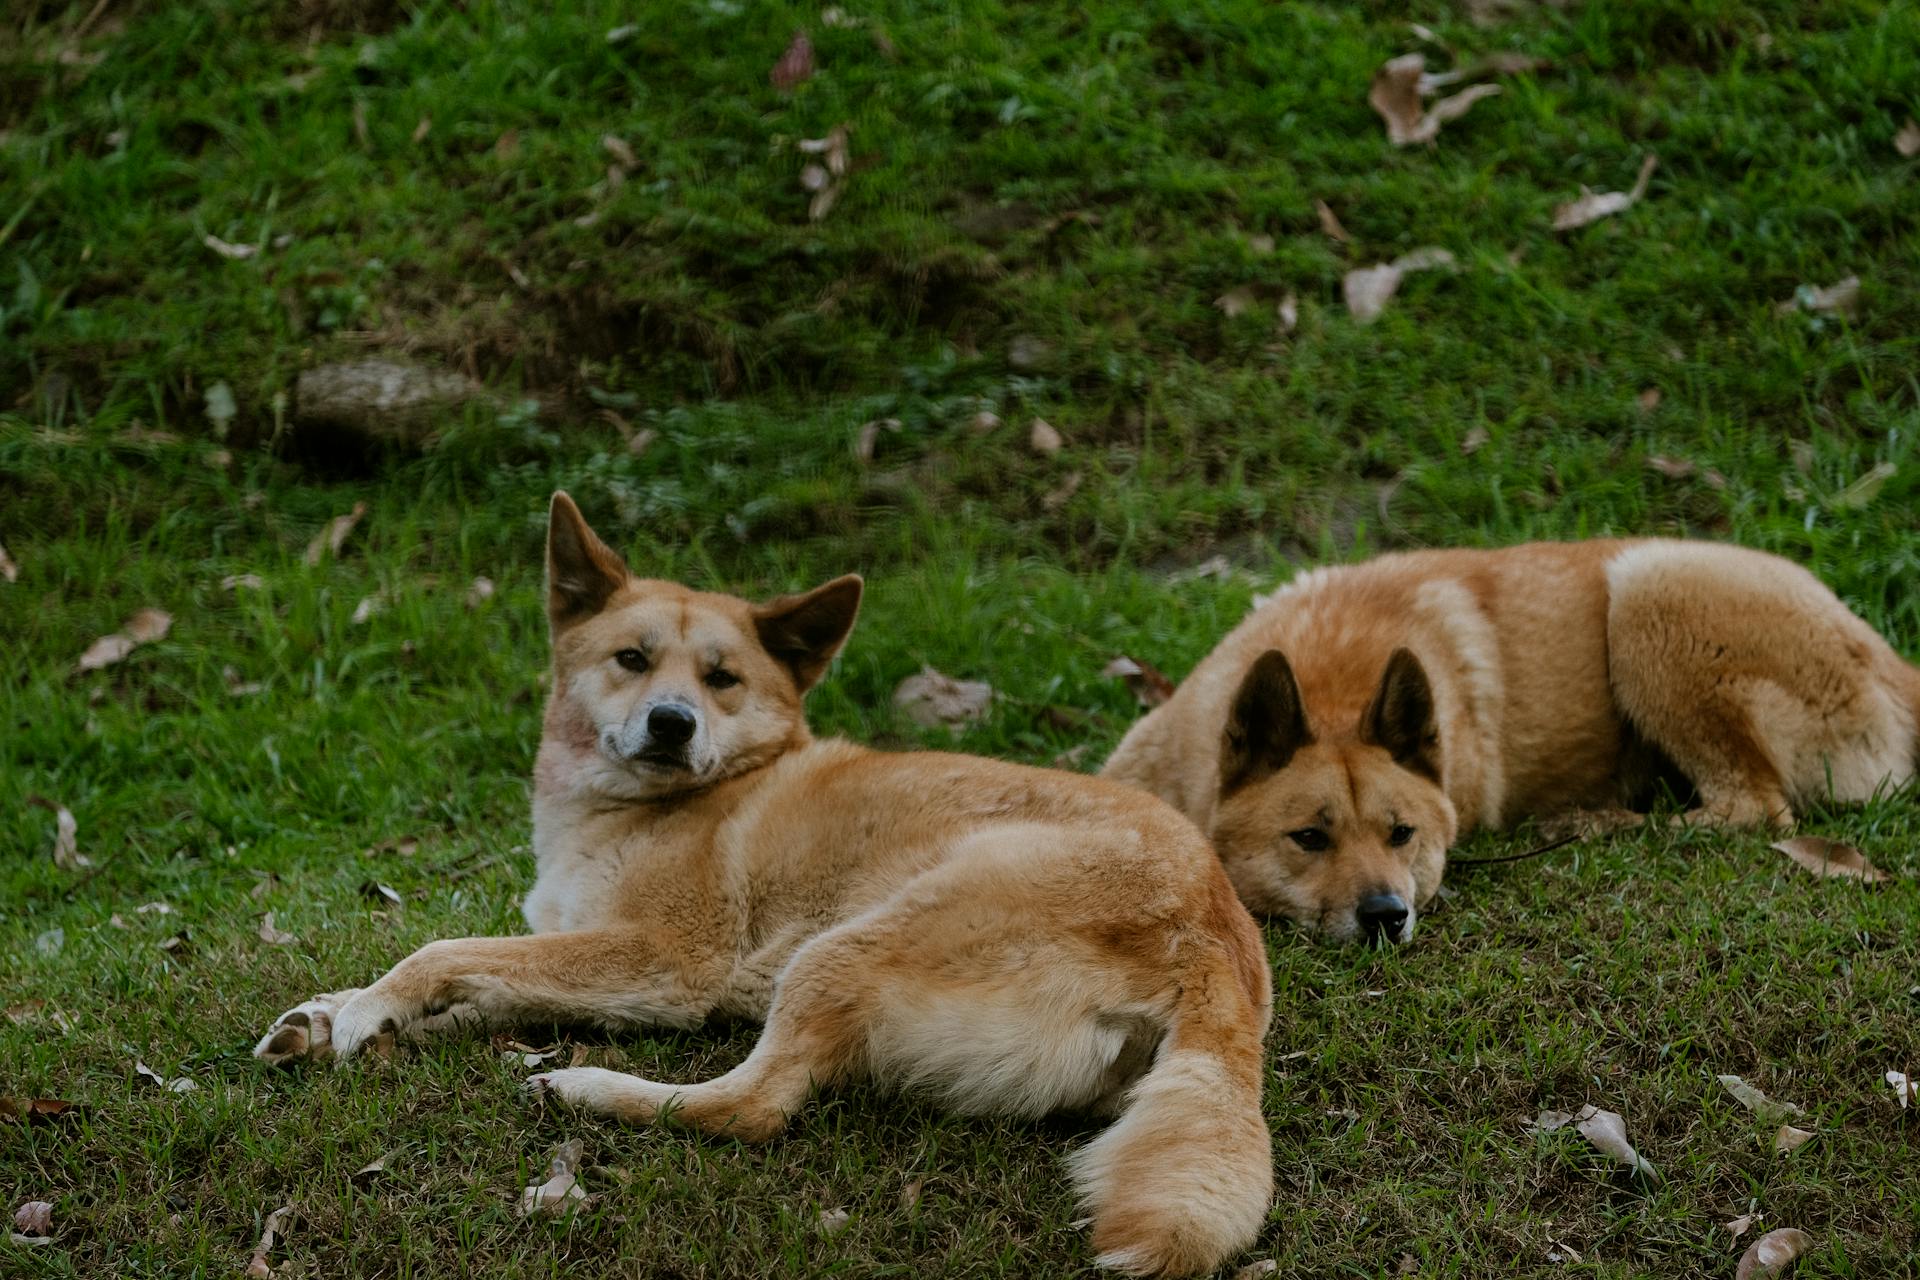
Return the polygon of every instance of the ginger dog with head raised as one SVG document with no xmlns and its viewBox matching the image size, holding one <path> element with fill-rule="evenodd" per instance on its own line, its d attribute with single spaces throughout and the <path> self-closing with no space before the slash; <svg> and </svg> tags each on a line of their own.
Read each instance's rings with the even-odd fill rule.
<svg viewBox="0 0 1920 1280">
<path fill-rule="evenodd" d="M 1487 550 L 1415 551 L 1303 574 L 1255 609 L 1172 695 L 1128 732 L 1102 773 L 1159 794 L 1209 831 L 1241 898 L 1254 910 L 1288 917 L 1333 938 L 1371 937 L 1404 942 L 1440 884 L 1447 850 L 1461 832 L 1546 815 L 1592 830 L 1636 820 L 1664 780 L 1697 795 L 1686 821 L 1738 825 L 1789 825 L 1797 808 L 1825 798 L 1857 803 L 1915 776 L 1920 674 L 1807 571 L 1779 557 L 1730 545 L 1666 540 L 1594 541 Z"/>
<path fill-rule="evenodd" d="M 742 1065 L 703 1084 L 670 1084 L 591 1067 L 544 1072 L 531 1083 L 564 1102 L 639 1124 L 662 1118 L 755 1141 L 776 1136 L 815 1088 L 861 1077 L 926 1092 L 963 1111 L 1035 1116 L 1065 1107 L 1101 1110 L 1117 1119 L 1069 1160 L 1101 1263 L 1143 1275 L 1207 1273 L 1254 1240 L 1272 1195 L 1270 1139 L 1259 1107 L 1271 986 L 1261 937 L 1199 830 L 1160 800 L 1112 782 L 949 754 L 888 754 L 810 737 L 801 703 L 850 633 L 863 588 L 856 576 L 762 605 L 634 577 L 561 493 L 552 506 L 547 561 L 554 678 L 533 780 L 537 879 L 523 906 L 532 936 L 449 940 L 423 947 L 366 989 L 323 995 L 283 1016 L 255 1050 L 262 1058 L 347 1057 L 385 1029 L 413 1035 L 467 1017 L 493 1022 L 583 1020 L 611 1026 L 695 1026 L 713 1014 L 761 1019 L 765 1031 Z"/>
</svg>

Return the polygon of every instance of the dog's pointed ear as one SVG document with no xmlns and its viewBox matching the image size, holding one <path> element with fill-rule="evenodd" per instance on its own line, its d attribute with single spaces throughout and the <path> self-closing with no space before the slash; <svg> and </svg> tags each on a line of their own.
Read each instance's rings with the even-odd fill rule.
<svg viewBox="0 0 1920 1280">
<path fill-rule="evenodd" d="M 822 676 L 852 630 L 859 609 L 864 583 L 858 575 L 847 574 L 805 593 L 780 597 L 755 607 L 753 617 L 761 645 L 792 672 L 798 691 L 805 692 Z"/>
<path fill-rule="evenodd" d="M 1223 737 L 1221 778 L 1223 794 L 1283 769 L 1299 749 L 1313 742 L 1294 672 L 1284 654 L 1270 648 L 1257 659 L 1244 678 L 1231 707 Z"/>
<path fill-rule="evenodd" d="M 626 562 L 594 533 L 567 492 L 556 491 L 551 500 L 547 546 L 548 611 L 551 626 L 555 632 L 599 613 L 613 593 L 630 578 Z"/>
<path fill-rule="evenodd" d="M 1391 654 L 1374 700 L 1362 720 L 1359 733 L 1362 741 L 1385 748 L 1399 765 L 1438 783 L 1440 779 L 1440 748 L 1436 713 L 1431 685 L 1420 661 L 1409 649 L 1399 648 Z"/>
</svg>

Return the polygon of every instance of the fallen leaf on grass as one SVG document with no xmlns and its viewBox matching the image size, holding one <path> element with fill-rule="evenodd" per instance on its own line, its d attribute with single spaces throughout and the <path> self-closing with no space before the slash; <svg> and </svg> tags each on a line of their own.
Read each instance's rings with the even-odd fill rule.
<svg viewBox="0 0 1920 1280">
<path fill-rule="evenodd" d="M 99 638 L 81 655 L 76 664 L 77 672 L 84 673 L 104 668 L 121 662 L 139 646 L 157 641 L 167 635 L 172 623 L 171 615 L 160 609 L 146 608 L 137 611 L 128 618 L 119 631 Z"/>
<path fill-rule="evenodd" d="M 271 945 L 288 945 L 297 941 L 297 936 L 275 926 L 273 912 L 266 912 L 258 929 L 258 935 L 261 940 Z"/>
<path fill-rule="evenodd" d="M 1459 447 L 1462 456 L 1471 456 L 1487 444 L 1490 439 L 1490 433 L 1484 425 L 1475 425 L 1462 440 Z"/>
<path fill-rule="evenodd" d="M 1638 394 L 1636 402 L 1640 410 L 1644 413 L 1650 413 L 1658 407 L 1662 399 L 1662 390 L 1657 387 L 1647 387 Z"/>
<path fill-rule="evenodd" d="M 1249 312 L 1256 304 L 1256 299 L 1252 289 L 1247 286 L 1238 286 L 1215 298 L 1212 305 L 1229 318 L 1234 318 Z"/>
<path fill-rule="evenodd" d="M 1764 1123 L 1781 1123 L 1789 1117 L 1803 1115 L 1803 1109 L 1797 1105 L 1768 1098 L 1766 1094 L 1737 1075 L 1719 1075 L 1715 1078 L 1732 1096 Z"/>
<path fill-rule="evenodd" d="M 273 1211 L 266 1217 L 261 1238 L 243 1273 L 250 1280 L 259 1280 L 271 1276 L 272 1268 L 267 1258 L 278 1237 L 285 1234 L 287 1221 L 294 1213 L 294 1206 L 288 1205 Z"/>
<path fill-rule="evenodd" d="M 197 1083 L 188 1077 L 179 1077 L 169 1080 L 142 1062 L 136 1061 L 134 1068 L 137 1076 L 148 1080 L 166 1090 L 175 1093 L 183 1093 L 195 1091 L 198 1087 Z"/>
<path fill-rule="evenodd" d="M 996 414 L 988 410 L 980 410 L 968 421 L 967 428 L 969 433 L 977 436 L 991 433 L 1002 425 L 1002 419 Z"/>
<path fill-rule="evenodd" d="M 1650 1179 L 1658 1176 L 1653 1166 L 1635 1150 L 1627 1138 L 1623 1117 L 1616 1113 L 1588 1105 L 1577 1112 L 1544 1111 L 1527 1127 L 1540 1132 L 1554 1131 L 1571 1124 L 1599 1150 Z"/>
<path fill-rule="evenodd" d="M 1347 307 L 1358 323 L 1370 323 L 1382 313 L 1406 275 L 1416 271 L 1452 266 L 1455 259 L 1446 249 L 1426 247 L 1402 256 L 1389 263 L 1354 270 L 1343 276 L 1342 287 Z"/>
<path fill-rule="evenodd" d="M 17 582 L 19 573 L 18 565 L 5 549 L 4 544 L 0 544 L 0 577 L 11 583 Z"/>
<path fill-rule="evenodd" d="M 1433 141 L 1444 124 L 1462 115 L 1478 100 L 1501 93 L 1499 85 L 1476 85 L 1434 103 L 1430 109 L 1423 108 L 1421 89 L 1425 74 L 1425 55 L 1414 53 L 1389 60 L 1375 73 L 1367 100 L 1386 123 L 1389 141 L 1394 147 Z"/>
<path fill-rule="evenodd" d="M 1582 184 L 1580 198 L 1555 207 L 1552 227 L 1557 231 L 1574 229 L 1625 211 L 1644 197 L 1651 175 L 1657 166 L 1657 157 L 1649 154 L 1643 162 L 1634 186 L 1627 192 L 1607 192 L 1597 193 Z"/>
<path fill-rule="evenodd" d="M 424 141 L 431 132 L 432 120 L 430 116 L 422 116 L 411 134 L 411 140 L 413 144 L 417 145 Z"/>
<path fill-rule="evenodd" d="M 1788 1125 L 1782 1125 L 1774 1137 L 1773 1150 L 1777 1153 L 1787 1153 L 1796 1149 L 1814 1137 L 1815 1133 Z"/>
<path fill-rule="evenodd" d="M 1103 677 L 1123 679 L 1141 706 L 1150 709 L 1162 705 L 1172 696 L 1175 689 L 1174 683 L 1150 663 L 1121 654 L 1109 662 L 1100 673 Z"/>
<path fill-rule="evenodd" d="M 175 914 L 175 908 L 163 901 L 156 900 L 143 904 L 135 909 L 136 914 L 165 916 Z"/>
<path fill-rule="evenodd" d="M 1910 118 L 1896 134 L 1893 140 L 1893 144 L 1898 154 L 1909 159 L 1920 155 L 1920 121 Z"/>
<path fill-rule="evenodd" d="M 850 160 L 849 140 L 850 136 L 850 126 L 843 123 L 833 127 L 825 136 L 815 139 L 802 139 L 795 145 L 802 154 L 824 156 L 825 168 L 830 177 L 844 176 L 848 171 Z"/>
<path fill-rule="evenodd" d="M 1749 1246 L 1737 1264 L 1736 1280 L 1770 1280 L 1781 1275 L 1812 1246 L 1813 1240 L 1806 1232 L 1792 1228 L 1781 1228 L 1766 1233 Z"/>
<path fill-rule="evenodd" d="M 600 139 L 602 147 L 617 164 L 628 171 L 638 167 L 638 159 L 632 148 L 625 140 L 614 134 L 606 134 Z"/>
<path fill-rule="evenodd" d="M 986 682 L 957 680 L 927 665 L 921 672 L 902 681 L 895 691 L 893 702 L 914 724 L 927 728 L 944 725 L 957 733 L 965 724 L 983 719 L 991 704 L 994 689 Z"/>
<path fill-rule="evenodd" d="M 49 956 L 58 954 L 64 946 L 65 935 L 63 928 L 55 927 L 37 935 L 35 941 L 35 950 L 38 954 Z"/>
<path fill-rule="evenodd" d="M 248 590 L 259 590 L 265 587 L 265 581 L 260 575 L 252 573 L 224 576 L 220 584 L 223 589 L 231 591 Z"/>
<path fill-rule="evenodd" d="M 1861 280 L 1857 275 L 1850 275 L 1832 285 L 1823 288 L 1805 284 L 1799 285 L 1793 296 L 1775 305 L 1776 313 L 1784 315 L 1797 311 L 1831 314 L 1852 315 L 1857 309 Z"/>
<path fill-rule="evenodd" d="M 1297 327 L 1299 315 L 1297 294 L 1289 291 L 1277 304 L 1276 313 L 1283 332 L 1291 332 Z"/>
<path fill-rule="evenodd" d="M 92 861 L 77 850 L 77 820 L 68 808 L 37 794 L 29 794 L 27 804 L 52 811 L 55 815 L 56 829 L 52 855 L 56 868 L 70 870 L 93 866 Z"/>
<path fill-rule="evenodd" d="M 874 456 L 881 433 L 898 434 L 902 429 L 902 422 L 896 418 L 887 418 L 867 421 L 858 431 L 854 447 L 854 453 L 857 459 L 864 463 L 870 463 Z"/>
<path fill-rule="evenodd" d="M 362 896 L 395 908 L 402 906 L 403 900 L 399 892 L 390 886 L 373 880 L 367 880 L 360 885 L 360 892 Z"/>
<path fill-rule="evenodd" d="M 0 1119 L 18 1123 L 28 1123 L 36 1121 L 50 1122 L 69 1110 L 74 1105 L 67 1100 L 50 1098 L 0 1096 Z"/>
<path fill-rule="evenodd" d="M 1058 452 L 1064 445 L 1064 439 L 1060 432 L 1044 419 L 1036 418 L 1031 425 L 1028 443 L 1030 448 L 1035 452 L 1044 455 L 1051 455 Z"/>
<path fill-rule="evenodd" d="M 769 73 L 770 84 L 781 92 L 790 92 L 800 84 L 811 78 L 815 70 L 814 48 L 803 30 L 795 33 L 788 47 Z"/>
<path fill-rule="evenodd" d="M 1331 239 L 1343 244 L 1351 243 L 1351 237 L 1329 205 L 1323 199 L 1315 199 L 1314 204 L 1322 231 Z"/>
<path fill-rule="evenodd" d="M 1897 471 L 1896 464 L 1889 462 L 1881 462 L 1860 476 L 1832 499 L 1832 506 L 1839 509 L 1859 509 L 1869 505 L 1879 494 L 1887 482 Z"/>
<path fill-rule="evenodd" d="M 583 1154 L 583 1140 L 575 1139 L 562 1144 L 555 1149 L 550 1159 L 548 1181 L 523 1188 L 519 1203 L 519 1211 L 523 1216 L 538 1213 L 558 1214 L 568 1208 L 570 1204 L 588 1198 L 584 1188 L 579 1185 L 576 1172 Z"/>
<path fill-rule="evenodd" d="M 478 608 L 495 595 L 495 585 L 492 580 L 484 576 L 477 576 L 471 583 L 465 598 L 465 607 L 470 611 Z"/>
<path fill-rule="evenodd" d="M 359 625 L 367 622 L 373 617 L 387 610 L 388 604 L 384 593 L 378 592 L 361 599 L 357 604 L 350 620 L 352 624 Z"/>
<path fill-rule="evenodd" d="M 1262 1277 L 1273 1275 L 1278 1271 L 1277 1262 L 1270 1258 L 1249 1263 L 1235 1271 L 1232 1280 L 1258 1280 Z"/>
<path fill-rule="evenodd" d="M 330 553 L 337 557 L 356 525 L 366 513 L 366 502 L 356 502 L 350 512 L 334 517 L 310 542 L 303 557 L 309 566 L 317 566 L 325 555 Z"/>
<path fill-rule="evenodd" d="M 1060 485 L 1043 495 L 1040 500 L 1042 508 L 1048 512 L 1056 512 L 1066 505 L 1083 484 L 1084 474 L 1077 470 L 1070 473 Z"/>
<path fill-rule="evenodd" d="M 1770 847 L 1787 855 L 1797 864 L 1819 877 L 1851 878 L 1870 883 L 1886 882 L 1890 877 L 1871 864 L 1858 849 L 1848 844 L 1819 837 L 1806 836 L 1776 842 Z"/>
<path fill-rule="evenodd" d="M 15 1231 L 27 1236 L 45 1237 L 52 1235 L 52 1202 L 41 1200 L 32 1200 L 22 1204 L 14 1211 L 13 1224 Z"/>
<path fill-rule="evenodd" d="M 240 671 L 230 663 L 222 668 L 222 675 L 228 694 L 235 697 L 253 696 L 264 692 L 266 686 L 261 682 L 245 680 Z"/>
<path fill-rule="evenodd" d="M 836 1234 L 847 1226 L 850 1220 L 850 1212 L 843 1208 L 819 1211 L 815 1223 L 816 1229 L 820 1234 L 830 1236 Z"/>
<path fill-rule="evenodd" d="M 259 245 L 229 242 L 209 233 L 203 237 L 203 244 L 220 256 L 232 260 L 243 260 L 255 256 L 259 251 Z"/>
<path fill-rule="evenodd" d="M 1750 1229 L 1756 1220 L 1757 1215 L 1747 1214 L 1731 1220 L 1724 1224 L 1734 1241 Z"/>
<path fill-rule="evenodd" d="M 358 1169 L 351 1177 L 356 1183 L 370 1181 L 376 1176 L 385 1172 L 390 1162 L 404 1151 L 405 1147 L 397 1148 L 382 1155 Z"/>
<path fill-rule="evenodd" d="M 916 1177 L 904 1182 L 899 1194 L 900 1207 L 904 1210 L 911 1211 L 920 1203 L 924 1190 L 926 1180 L 922 1177 Z"/>
<path fill-rule="evenodd" d="M 1920 1082 L 1916 1082 L 1905 1073 L 1895 1070 L 1888 1070 L 1884 1076 L 1886 1083 L 1893 1088 L 1898 1104 L 1903 1110 L 1920 1101 Z"/>
</svg>

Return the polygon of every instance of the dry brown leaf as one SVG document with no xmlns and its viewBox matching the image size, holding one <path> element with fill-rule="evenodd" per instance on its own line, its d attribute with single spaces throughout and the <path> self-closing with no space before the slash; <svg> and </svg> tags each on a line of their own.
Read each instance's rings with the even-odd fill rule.
<svg viewBox="0 0 1920 1280">
<path fill-rule="evenodd" d="M 1881 462 L 1858 477 L 1832 499 L 1831 505 L 1839 509 L 1858 509 L 1866 507 L 1876 499 L 1888 480 L 1897 473 L 1897 465 L 1891 462 Z"/>
<path fill-rule="evenodd" d="M 1920 121 L 1910 118 L 1894 136 L 1893 144 L 1898 154 L 1909 159 L 1920 155 Z"/>
<path fill-rule="evenodd" d="M 1367 324 L 1378 318 L 1397 291 L 1405 275 L 1422 270 L 1450 266 L 1455 262 L 1452 254 L 1442 248 L 1426 247 L 1402 256 L 1390 263 L 1357 269 L 1346 274 L 1342 280 L 1343 293 L 1348 309 L 1358 323 Z"/>
<path fill-rule="evenodd" d="M 920 1203 L 924 1190 L 926 1180 L 922 1177 L 914 1177 L 904 1183 L 899 1194 L 899 1203 L 903 1210 L 911 1211 Z"/>
<path fill-rule="evenodd" d="M 1691 460 L 1660 455 L 1651 455 L 1645 459 L 1645 467 L 1669 478 L 1684 479 L 1693 475 L 1697 467 Z"/>
<path fill-rule="evenodd" d="M 309 566 L 317 566 L 323 557 L 330 552 L 337 557 L 354 528 L 365 514 L 367 508 L 365 502 L 356 502 L 350 512 L 334 517 L 310 542 L 303 557 Z"/>
<path fill-rule="evenodd" d="M 33 1200 L 21 1204 L 15 1211 L 13 1217 L 14 1230 L 28 1236 L 51 1236 L 53 1203 L 42 1200 Z"/>
<path fill-rule="evenodd" d="M 811 77 L 816 69 L 813 46 L 804 31 L 797 31 L 782 56 L 770 71 L 769 78 L 772 85 L 781 92 L 789 92 Z"/>
<path fill-rule="evenodd" d="M 229 591 L 252 590 L 259 590 L 265 587 L 265 581 L 260 575 L 252 573 L 229 575 L 222 578 L 221 583 L 222 588 Z"/>
<path fill-rule="evenodd" d="M 1848 844 L 1819 837 L 1805 836 L 1776 842 L 1770 847 L 1789 856 L 1794 862 L 1817 876 L 1855 879 L 1870 883 L 1884 882 L 1892 879 L 1868 861 L 1858 849 Z"/>
<path fill-rule="evenodd" d="M 1555 207 L 1552 226 L 1555 231 L 1571 230 L 1625 211 L 1630 208 L 1644 196 L 1651 176 L 1657 165 L 1657 157 L 1650 154 L 1644 160 L 1635 183 L 1630 191 L 1596 193 L 1582 184 L 1580 198 Z"/>
<path fill-rule="evenodd" d="M 398 891 L 386 884 L 371 880 L 366 880 L 360 886 L 360 892 L 362 896 L 391 907 L 401 907 L 404 901 Z"/>
<path fill-rule="evenodd" d="M 1435 102 L 1430 109 L 1422 109 L 1422 86 L 1424 80 L 1428 88 L 1437 87 L 1433 81 L 1425 80 L 1425 55 L 1414 53 L 1390 60 L 1376 73 L 1367 99 L 1386 124 L 1390 143 L 1397 147 L 1433 141 L 1444 124 L 1462 115 L 1478 100 L 1501 93 L 1499 85 L 1477 85 Z"/>
<path fill-rule="evenodd" d="M 243 1274 L 251 1280 L 259 1280 L 272 1275 L 272 1269 L 268 1257 L 278 1237 L 285 1234 L 287 1220 L 294 1214 L 294 1207 L 290 1205 L 272 1211 L 266 1218 L 260 1240 Z"/>
<path fill-rule="evenodd" d="M 998 429 L 1002 424 L 1002 419 L 996 414 L 987 410 L 980 410 L 968 421 L 967 428 L 970 433 L 977 436 L 988 434 Z"/>
<path fill-rule="evenodd" d="M 167 634 L 172 624 L 171 615 L 160 609 L 146 608 L 137 611 L 127 619 L 120 631 L 97 639 L 78 659 L 76 669 L 81 673 L 97 670 L 121 662 L 139 646 L 159 640 Z"/>
<path fill-rule="evenodd" d="M 50 1098 L 20 1098 L 0 1096 L 0 1119 L 21 1123 L 28 1123 L 36 1121 L 50 1122 L 69 1110 L 74 1105 L 66 1100 Z"/>
<path fill-rule="evenodd" d="M 237 697 L 257 695 L 265 691 L 265 685 L 261 682 L 245 680 L 240 671 L 230 664 L 223 666 L 222 675 L 229 695 Z"/>
<path fill-rule="evenodd" d="M 588 1046 L 582 1045 L 577 1045 L 571 1050 L 568 1067 L 579 1067 L 586 1064 L 589 1054 Z"/>
<path fill-rule="evenodd" d="M 1280 299 L 1276 309 L 1278 319 L 1283 332 L 1293 332 L 1298 324 L 1299 315 L 1297 295 L 1290 291 Z"/>
<path fill-rule="evenodd" d="M 927 665 L 921 672 L 902 681 L 894 693 L 893 704 L 913 722 L 927 729 L 943 725 L 957 733 L 965 724 L 984 719 L 993 698 L 993 688 L 985 682 L 957 680 Z"/>
<path fill-rule="evenodd" d="M 579 1184 L 577 1175 L 583 1151 L 583 1140 L 575 1139 L 562 1144 L 555 1149 L 550 1159 L 548 1180 L 544 1183 L 523 1188 L 518 1211 L 523 1215 L 538 1213 L 559 1214 L 574 1204 L 587 1198 L 587 1193 Z"/>
<path fill-rule="evenodd" d="M 872 462 L 881 433 L 898 434 L 902 429 L 902 423 L 897 417 L 867 421 L 859 429 L 854 446 L 854 453 L 859 462 L 868 463 Z"/>
<path fill-rule="evenodd" d="M 517 156 L 520 146 L 519 134 L 517 128 L 509 128 L 499 135 L 493 148 L 494 155 L 500 160 L 509 160 Z"/>
<path fill-rule="evenodd" d="M 1459 447 L 1462 456 L 1471 456 L 1488 443 L 1490 439 L 1490 433 L 1484 425 L 1475 425 L 1462 440 Z"/>
<path fill-rule="evenodd" d="M 288 945 L 297 941 L 297 936 L 275 926 L 273 912 L 266 912 L 258 929 L 258 935 L 261 940 L 271 945 Z"/>
<path fill-rule="evenodd" d="M 1100 673 L 1103 677 L 1123 679 L 1143 708 L 1151 709 L 1165 703 L 1173 694 L 1176 685 L 1152 664 L 1122 654 L 1109 662 Z"/>
<path fill-rule="evenodd" d="M 1044 455 L 1056 454 L 1064 445 L 1064 439 L 1059 431 L 1043 419 L 1035 418 L 1031 425 L 1028 442 L 1030 447 L 1034 452 Z"/>
<path fill-rule="evenodd" d="M 390 1163 L 406 1149 L 402 1147 L 389 1151 L 363 1166 L 352 1175 L 352 1180 L 358 1183 L 366 1182 L 387 1171 Z"/>
<path fill-rule="evenodd" d="M 1212 305 L 1230 319 L 1248 313 L 1256 304 L 1256 298 L 1251 287 L 1242 285 L 1231 289 L 1214 300 Z"/>
<path fill-rule="evenodd" d="M 4 544 L 0 544 L 0 577 L 11 583 L 17 582 L 19 574 L 19 569 L 17 564 L 7 551 Z"/>
<path fill-rule="evenodd" d="M 1719 1075 L 1715 1078 L 1732 1096 L 1764 1123 L 1782 1123 L 1788 1118 L 1805 1114 L 1799 1105 L 1768 1098 L 1766 1094 L 1737 1075 Z"/>
<path fill-rule="evenodd" d="M 1662 390 L 1657 387 L 1647 387 L 1638 394 L 1636 403 L 1643 413 L 1650 413 L 1658 407 L 1662 399 Z"/>
<path fill-rule="evenodd" d="M 1277 1271 L 1277 1263 L 1273 1258 L 1257 1260 L 1242 1267 L 1235 1271 L 1232 1280 L 1258 1280 L 1262 1277 L 1274 1275 Z"/>
<path fill-rule="evenodd" d="M 1897 1070 L 1888 1070 L 1884 1076 L 1885 1082 L 1893 1088 L 1899 1107 L 1904 1110 L 1920 1101 L 1920 1081 L 1916 1081 L 1907 1074 Z"/>
<path fill-rule="evenodd" d="M 1812 1238 L 1805 1232 L 1792 1228 L 1780 1228 L 1766 1233 L 1749 1246 L 1737 1264 L 1736 1280 L 1768 1280 L 1783 1275 L 1813 1244 Z"/>
<path fill-rule="evenodd" d="M 431 132 L 432 120 L 430 116 L 422 116 L 411 133 L 411 140 L 413 144 L 417 145 L 424 141 Z"/>
<path fill-rule="evenodd" d="M 358 602 L 350 620 L 352 624 L 359 625 L 364 624 L 377 615 L 387 610 L 388 602 L 384 592 L 377 592 L 363 598 Z"/>
<path fill-rule="evenodd" d="M 1724 1224 L 1725 1228 L 1729 1231 L 1733 1240 L 1737 1241 L 1740 1236 L 1750 1229 L 1757 1219 L 1757 1215 L 1747 1214 L 1731 1220 Z"/>
<path fill-rule="evenodd" d="M 203 244 L 220 256 L 232 260 L 243 260 L 255 256 L 259 251 L 259 245 L 229 242 L 211 234 L 203 236 Z"/>
<path fill-rule="evenodd" d="M 1788 1125 L 1781 1125 L 1776 1134 L 1772 1149 L 1777 1153 L 1787 1153 L 1796 1149 L 1814 1137 L 1815 1133 Z"/>
<path fill-rule="evenodd" d="M 464 602 L 468 610 L 475 610 L 494 596 L 496 588 L 492 580 L 484 576 L 477 576 L 471 583 Z"/>
<path fill-rule="evenodd" d="M 27 804 L 47 809 L 55 814 L 56 830 L 52 855 L 55 866 L 64 871 L 93 866 L 92 861 L 77 850 L 77 820 L 68 808 L 37 794 L 29 794 Z"/>
<path fill-rule="evenodd" d="M 1825 288 L 1804 284 L 1798 287 L 1793 296 L 1777 304 L 1776 312 L 1783 315 L 1798 311 L 1852 316 L 1857 309 L 1861 280 L 1857 275 L 1851 275 Z"/>
<path fill-rule="evenodd" d="M 600 140 L 603 148 L 619 166 L 627 170 L 632 170 L 638 167 L 637 155 L 625 140 L 614 134 L 605 134 Z"/>
<path fill-rule="evenodd" d="M 833 127 L 824 137 L 816 139 L 801 139 L 797 144 L 797 149 L 804 154 L 824 156 L 826 172 L 833 177 L 841 177 L 847 173 L 850 165 L 850 151 L 849 147 L 850 125 L 843 123 Z"/>
<path fill-rule="evenodd" d="M 1343 244 L 1351 243 L 1351 237 L 1342 224 L 1333 210 L 1324 200 L 1316 198 L 1314 204 L 1322 231 L 1331 239 Z"/>
<path fill-rule="evenodd" d="M 808 205 L 808 216 L 810 221 L 822 221 L 837 202 L 841 189 L 838 183 L 825 186 L 814 194 Z"/>
</svg>

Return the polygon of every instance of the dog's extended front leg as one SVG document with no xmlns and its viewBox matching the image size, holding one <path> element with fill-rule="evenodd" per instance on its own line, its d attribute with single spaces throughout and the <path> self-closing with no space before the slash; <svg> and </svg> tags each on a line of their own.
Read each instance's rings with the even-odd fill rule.
<svg viewBox="0 0 1920 1280">
<path fill-rule="evenodd" d="M 606 1024 L 692 1026 L 702 1021 L 717 1001 L 720 967 L 636 930 L 605 930 L 502 938 L 469 938 L 434 942 L 413 953 L 371 986 L 352 993 L 331 1013 L 326 1046 L 334 1057 L 347 1058 L 384 1030 L 407 1031 L 426 1019 L 465 1008 L 491 1024 L 541 1019 L 582 1020 Z M 274 1036 L 271 1031 L 255 1052 L 265 1058 Z M 317 1043 L 305 1056 L 324 1056 Z"/>
</svg>

